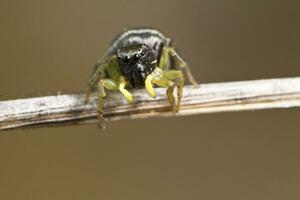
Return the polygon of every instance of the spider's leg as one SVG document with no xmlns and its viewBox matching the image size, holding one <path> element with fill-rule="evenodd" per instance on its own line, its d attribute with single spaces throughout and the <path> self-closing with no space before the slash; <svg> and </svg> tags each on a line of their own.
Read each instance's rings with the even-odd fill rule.
<svg viewBox="0 0 300 200">
<path fill-rule="evenodd" d="M 89 88 L 87 94 L 87 101 L 89 98 L 89 96 L 91 89 L 96 83 L 98 80 L 98 109 L 99 121 L 99 125 L 101 129 L 105 129 L 105 124 L 103 114 L 104 99 L 106 95 L 105 89 L 106 90 L 119 90 L 124 96 L 128 102 L 132 102 L 133 100 L 132 95 L 125 88 L 127 82 L 126 82 L 124 77 L 122 77 L 119 71 L 118 65 L 117 61 L 116 56 L 113 55 L 108 58 L 98 66 L 96 65 L 93 73 L 89 80 Z"/>
<path fill-rule="evenodd" d="M 104 89 L 117 91 L 118 90 L 122 93 L 126 100 L 130 103 L 134 100 L 130 92 L 126 89 L 125 88 L 127 84 L 124 77 L 120 74 L 117 61 L 115 56 L 111 56 L 107 62 L 108 64 L 105 72 L 108 74 L 109 79 L 101 79 L 100 77 L 98 88 L 98 108 L 100 127 L 104 130 L 105 126 L 103 115 L 103 102 L 106 95 L 105 91 L 106 90 Z"/>
<path fill-rule="evenodd" d="M 170 69 L 171 67 L 175 67 L 176 66 L 171 66 L 171 56 L 176 59 L 179 63 L 180 69 L 181 67 L 184 71 L 190 83 L 194 85 L 197 85 L 197 83 L 194 78 L 191 72 L 189 67 L 182 57 L 181 57 L 175 49 L 175 48 L 170 46 L 170 38 L 167 42 L 166 46 L 163 48 L 159 62 L 159 66 L 158 67 L 164 71 Z"/>
<path fill-rule="evenodd" d="M 175 84 L 174 83 L 173 81 L 169 81 L 167 90 L 166 91 L 167 96 L 169 103 L 172 105 L 173 109 L 175 105 L 175 101 L 173 93 Z"/>
<path fill-rule="evenodd" d="M 191 84 L 196 85 L 197 85 L 197 82 L 196 82 L 194 77 L 193 76 L 189 67 L 185 61 L 183 59 L 173 47 L 167 47 L 170 54 L 172 56 L 180 63 L 180 67 L 184 69 L 185 75 L 186 73 L 187 78 Z"/>
<path fill-rule="evenodd" d="M 104 62 L 97 62 L 95 65 L 93 72 L 88 81 L 88 86 L 86 94 L 86 98 L 85 99 L 86 103 L 88 103 L 90 98 L 90 94 L 92 90 L 92 89 L 99 79 L 103 77 L 100 76 L 103 76 L 104 72 L 108 65 L 108 63 L 106 59 Z"/>
<path fill-rule="evenodd" d="M 153 81 L 154 77 L 153 72 L 149 75 L 148 75 L 145 81 L 145 86 L 146 90 L 151 97 L 155 98 L 155 94 L 153 86 Z"/>
<path fill-rule="evenodd" d="M 164 75 L 169 81 L 170 82 L 176 82 L 177 90 L 177 100 L 175 110 L 177 112 L 179 111 L 182 97 L 182 93 L 183 89 L 184 79 L 182 71 L 178 70 L 166 70 L 165 72 L 164 70 Z M 169 86 L 170 87 L 171 87 L 170 83 Z"/>
<path fill-rule="evenodd" d="M 127 84 L 127 82 L 126 82 L 124 77 L 122 76 L 120 76 L 118 88 L 119 90 L 123 95 L 127 101 L 128 103 L 132 103 L 133 102 L 133 98 L 131 93 L 125 88 Z"/>
<path fill-rule="evenodd" d="M 105 129 L 105 124 L 103 116 L 103 100 L 106 95 L 105 90 L 105 89 L 112 90 L 118 90 L 118 85 L 114 80 L 110 79 L 102 79 L 99 81 L 98 88 L 98 107 L 99 125 L 101 129 Z"/>
<path fill-rule="evenodd" d="M 145 84 L 145 86 L 146 90 L 151 97 L 155 98 L 155 92 L 153 86 L 154 84 L 161 87 L 168 87 L 168 80 L 164 76 L 164 72 L 160 67 L 156 67 L 154 71 L 146 77 Z"/>
<path fill-rule="evenodd" d="M 170 48 L 168 46 L 164 46 L 162 51 L 161 54 L 159 61 L 158 67 L 162 70 L 164 71 L 170 68 Z"/>
<path fill-rule="evenodd" d="M 181 71 L 179 70 L 166 70 L 164 71 L 159 68 L 156 68 L 151 74 L 147 76 L 145 83 L 146 89 L 150 96 L 155 96 L 154 90 L 153 88 L 153 84 L 158 85 L 156 86 L 167 88 L 166 93 L 168 100 L 173 107 L 175 105 L 174 110 L 177 112 L 179 110 L 182 96 L 183 84 L 183 75 Z M 176 82 L 177 90 L 177 99 L 176 106 L 175 104 L 175 100 L 173 94 L 175 84 Z"/>
<path fill-rule="evenodd" d="M 110 78 L 114 80 L 117 84 L 118 85 L 118 89 L 123 95 L 128 102 L 129 103 L 133 102 L 133 98 L 131 94 L 125 87 L 127 86 L 127 82 L 123 76 L 121 74 L 118 65 L 116 56 L 112 56 L 109 63 L 109 68 L 107 69 L 107 73 L 108 73 Z"/>
</svg>

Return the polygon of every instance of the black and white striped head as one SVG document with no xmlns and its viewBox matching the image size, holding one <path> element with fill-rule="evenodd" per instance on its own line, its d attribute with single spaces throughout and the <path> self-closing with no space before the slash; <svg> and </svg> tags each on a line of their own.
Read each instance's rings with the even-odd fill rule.
<svg viewBox="0 0 300 200">
<path fill-rule="evenodd" d="M 118 49 L 117 53 L 117 57 L 118 63 L 121 73 L 126 79 L 129 82 L 130 86 L 134 88 L 143 86 L 146 78 L 155 68 L 156 64 L 157 61 L 154 53 L 151 47 L 150 47 L 145 44 L 134 44 L 134 45 L 123 47 Z"/>
</svg>

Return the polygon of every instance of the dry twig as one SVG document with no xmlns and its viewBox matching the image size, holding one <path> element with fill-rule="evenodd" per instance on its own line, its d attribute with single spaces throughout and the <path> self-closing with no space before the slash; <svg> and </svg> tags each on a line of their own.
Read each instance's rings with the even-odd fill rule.
<svg viewBox="0 0 300 200">
<path fill-rule="evenodd" d="M 288 78 L 261 80 L 222 83 L 202 84 L 197 87 L 185 85 L 180 113 L 174 113 L 170 110 L 170 106 L 166 99 L 165 89 L 160 88 L 156 89 L 157 98 L 153 99 L 148 96 L 144 90 L 135 90 L 133 93 L 135 100 L 133 104 L 127 104 L 122 96 L 117 93 L 110 93 L 105 104 L 105 117 L 108 121 L 115 120 L 155 117 L 178 116 L 217 112 L 238 111 L 262 109 L 300 107 L 300 77 L 296 78 Z M 41 97 L 25 99 L 10 100 L 0 102 L 0 130 L 15 128 L 19 127 L 45 124 L 76 123 L 96 121 L 97 111 L 97 103 L 96 96 L 93 95 L 89 104 L 84 104 L 84 94 L 73 95 L 62 95 Z"/>
</svg>

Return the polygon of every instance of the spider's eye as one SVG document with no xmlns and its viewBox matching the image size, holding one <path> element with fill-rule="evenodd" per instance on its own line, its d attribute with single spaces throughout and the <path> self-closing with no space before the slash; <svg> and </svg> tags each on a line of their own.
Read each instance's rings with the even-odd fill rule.
<svg viewBox="0 0 300 200">
<path fill-rule="evenodd" d="M 133 62 L 137 62 L 139 60 L 140 56 L 139 54 L 134 54 L 131 58 L 131 59 Z"/>
<path fill-rule="evenodd" d="M 145 56 L 145 52 L 141 52 L 140 56 L 141 54 L 141 56 Z"/>
<path fill-rule="evenodd" d="M 128 56 L 124 56 L 126 57 L 122 57 L 124 58 L 122 59 L 124 62 L 128 62 L 129 61 L 129 57 Z"/>
</svg>

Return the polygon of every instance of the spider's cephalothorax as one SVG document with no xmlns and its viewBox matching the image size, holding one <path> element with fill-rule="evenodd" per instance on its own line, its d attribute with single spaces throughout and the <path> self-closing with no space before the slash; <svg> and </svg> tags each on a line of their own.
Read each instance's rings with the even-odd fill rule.
<svg viewBox="0 0 300 200">
<path fill-rule="evenodd" d="M 153 51 L 148 45 L 144 44 L 136 44 L 134 45 L 120 48 L 117 52 L 117 59 L 121 74 L 123 75 L 128 82 L 129 86 L 133 88 L 136 88 L 144 86 L 144 82 L 145 82 L 147 76 L 152 73 L 155 68 L 157 60 Z"/>
<path fill-rule="evenodd" d="M 187 65 L 174 48 L 170 44 L 171 40 L 155 29 L 143 28 L 126 30 L 114 39 L 104 56 L 95 66 L 92 75 L 89 80 L 89 88 L 87 94 L 87 102 L 89 99 L 89 93 L 93 86 L 98 83 L 98 110 L 101 129 L 105 127 L 103 115 L 103 100 L 106 95 L 105 90 L 119 90 L 130 104 L 134 99 L 128 89 L 135 88 L 145 87 L 150 96 L 155 97 L 155 93 L 153 87 L 162 87 L 167 88 L 166 94 L 170 103 L 176 112 L 179 110 L 182 96 L 183 80 L 183 69 L 188 79 L 192 84 L 196 84 L 196 82 L 191 74 Z M 174 97 L 173 92 L 175 86 L 177 86 L 177 97 L 176 102 Z"/>
</svg>

